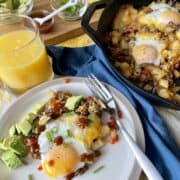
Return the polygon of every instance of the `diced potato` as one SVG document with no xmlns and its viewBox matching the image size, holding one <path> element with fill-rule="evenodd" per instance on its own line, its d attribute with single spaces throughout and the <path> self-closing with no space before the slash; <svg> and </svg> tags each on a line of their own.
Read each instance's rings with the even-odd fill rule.
<svg viewBox="0 0 180 180">
<path fill-rule="evenodd" d="M 103 125 L 101 130 L 101 134 L 102 138 L 104 138 L 108 136 L 109 136 L 110 130 L 110 129 L 107 125 Z"/>
<path fill-rule="evenodd" d="M 175 78 L 180 78 L 180 72 L 176 70 L 174 70 L 174 74 Z"/>
<path fill-rule="evenodd" d="M 130 5 L 124 5 L 126 6 L 122 6 L 119 10 L 115 18 L 113 28 L 116 29 L 122 30 L 123 27 L 129 24 L 134 21 L 135 21 L 135 20 L 137 17 L 137 10 Z"/>
<path fill-rule="evenodd" d="M 116 130 L 111 130 L 110 135 L 111 139 L 112 138 L 116 137 L 117 133 Z"/>
<path fill-rule="evenodd" d="M 120 33 L 116 31 L 112 31 L 114 32 L 110 32 L 112 33 L 110 34 L 112 38 L 112 42 L 114 45 L 118 44 L 118 43 L 120 40 Z"/>
<path fill-rule="evenodd" d="M 178 40 L 175 41 L 174 40 L 170 46 L 171 49 L 180 49 L 180 41 Z"/>
<path fill-rule="evenodd" d="M 164 98 L 167 99 L 171 99 L 172 95 L 172 94 L 169 90 L 165 89 L 158 89 L 157 93 L 158 93 L 159 96 Z"/>
<path fill-rule="evenodd" d="M 178 103 L 180 103 L 180 95 L 179 94 L 175 94 L 173 98 L 174 101 Z"/>
<path fill-rule="evenodd" d="M 129 47 L 129 43 L 125 40 L 121 40 L 120 45 L 122 49 L 128 49 Z"/>
<path fill-rule="evenodd" d="M 167 72 L 163 70 L 159 69 L 159 68 L 152 65 L 147 65 L 146 68 L 150 71 L 153 76 L 155 80 L 159 80 L 163 78 L 163 77 L 167 75 Z"/>
<path fill-rule="evenodd" d="M 148 84 L 144 86 L 144 90 L 149 91 L 150 91 L 154 88 L 150 85 Z"/>
<path fill-rule="evenodd" d="M 129 64 L 125 62 L 120 63 L 118 64 L 120 69 L 121 69 L 122 74 L 126 77 L 130 77 L 132 73 L 132 70 Z"/>
<path fill-rule="evenodd" d="M 93 150 L 98 150 L 104 146 L 105 144 L 105 142 L 101 139 L 96 140 L 93 144 L 92 147 Z"/>
<path fill-rule="evenodd" d="M 164 79 L 161 79 L 159 82 L 159 86 L 163 88 L 168 89 L 169 85 L 169 84 L 168 80 Z"/>
</svg>

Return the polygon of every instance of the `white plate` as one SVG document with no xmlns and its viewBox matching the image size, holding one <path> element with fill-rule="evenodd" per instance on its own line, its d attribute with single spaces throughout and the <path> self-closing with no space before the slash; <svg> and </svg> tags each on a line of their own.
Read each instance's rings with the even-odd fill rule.
<svg viewBox="0 0 180 180">
<path fill-rule="evenodd" d="M 108 145 L 103 148 L 102 152 L 103 154 L 101 158 L 90 168 L 88 172 L 81 176 L 74 178 L 74 180 L 101 180 L 99 179 L 108 180 L 112 179 L 115 180 L 126 180 L 130 179 L 134 180 L 138 179 L 140 174 L 141 170 L 136 161 L 134 156 L 124 138 L 120 136 L 120 141 L 114 145 Z M 25 94 L 19 97 L 7 110 L 0 118 L 0 136 L 6 135 L 11 124 L 20 120 L 26 113 L 30 111 L 32 106 L 42 101 L 47 100 L 47 95 L 50 90 L 68 90 L 75 94 L 81 94 L 86 96 L 92 94 L 88 88 L 85 84 L 83 78 L 70 77 L 71 81 L 67 84 L 63 83 L 63 78 L 58 79 L 47 82 L 34 88 Z M 145 145 L 143 130 L 138 116 L 136 112 L 132 106 L 124 96 L 119 92 L 113 88 L 109 86 L 110 91 L 113 93 L 121 110 L 122 110 L 124 118 L 124 123 L 126 128 L 137 143 L 144 151 Z M 33 174 L 34 180 L 49 180 L 43 173 L 38 171 L 37 168 L 41 162 L 32 160 L 32 162 L 25 166 L 12 171 L 8 170 L 2 162 L 0 162 L 0 180 L 26 180 L 28 175 L 29 174 Z M 96 174 L 93 173 L 93 170 L 102 165 L 106 166 L 103 170 Z"/>
</svg>

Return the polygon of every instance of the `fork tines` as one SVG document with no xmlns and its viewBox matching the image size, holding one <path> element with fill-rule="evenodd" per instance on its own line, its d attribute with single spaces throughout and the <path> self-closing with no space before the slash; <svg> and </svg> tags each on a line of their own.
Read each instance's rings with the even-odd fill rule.
<svg viewBox="0 0 180 180">
<path fill-rule="evenodd" d="M 99 81 L 95 75 L 91 73 L 92 74 L 88 75 L 88 80 L 87 78 L 86 83 L 90 89 L 91 89 L 93 93 L 99 96 L 100 98 L 105 100 L 106 101 L 110 101 L 108 100 L 112 99 L 112 95 L 111 94 L 105 86 L 104 84 Z"/>
</svg>

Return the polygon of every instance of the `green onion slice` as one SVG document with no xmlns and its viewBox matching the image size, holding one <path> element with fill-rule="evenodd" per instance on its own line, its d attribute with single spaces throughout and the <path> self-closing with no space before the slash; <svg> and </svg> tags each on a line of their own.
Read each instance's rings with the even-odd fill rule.
<svg viewBox="0 0 180 180">
<path fill-rule="evenodd" d="M 104 166 L 101 166 L 99 167 L 93 171 L 93 173 L 97 173 L 101 171 L 103 168 L 104 170 Z"/>
</svg>

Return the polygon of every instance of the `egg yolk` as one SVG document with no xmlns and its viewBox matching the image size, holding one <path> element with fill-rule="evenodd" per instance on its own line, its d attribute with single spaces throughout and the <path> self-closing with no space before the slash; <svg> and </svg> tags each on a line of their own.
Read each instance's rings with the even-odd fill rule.
<svg viewBox="0 0 180 180">
<path fill-rule="evenodd" d="M 140 46 L 136 46 L 133 48 L 133 52 L 132 53 L 135 60 L 137 64 L 150 63 L 154 63 L 155 61 L 158 57 L 158 52 L 153 46 L 149 45 L 138 45 Z"/>
<path fill-rule="evenodd" d="M 44 173 L 49 177 L 51 178 L 55 178 L 59 176 L 64 176 L 74 171 L 79 161 L 79 157 L 77 151 L 70 145 L 61 145 L 57 146 L 54 146 L 48 153 L 45 157 L 42 164 Z"/>
<path fill-rule="evenodd" d="M 83 129 L 82 133 L 75 135 L 75 138 L 81 142 L 87 147 L 90 148 L 92 145 L 95 139 L 99 138 L 101 134 L 101 128 L 102 126 L 101 121 L 99 117 L 97 115 L 93 114 L 94 117 L 92 118 L 95 120 L 91 121 L 91 122 L 87 127 Z"/>
<path fill-rule="evenodd" d="M 161 13 L 160 17 L 166 21 L 167 22 L 171 22 L 177 25 L 180 24 L 180 14 L 176 12 L 172 11 L 165 11 Z"/>
</svg>

